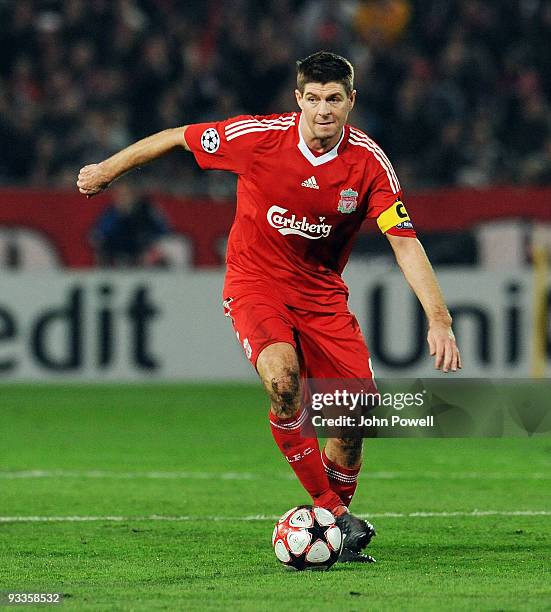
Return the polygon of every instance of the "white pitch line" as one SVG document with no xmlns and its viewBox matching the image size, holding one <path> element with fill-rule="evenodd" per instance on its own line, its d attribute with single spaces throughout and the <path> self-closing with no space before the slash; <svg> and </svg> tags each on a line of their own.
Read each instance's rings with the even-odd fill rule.
<svg viewBox="0 0 551 612">
<path fill-rule="evenodd" d="M 103 470 L 72 470 L 56 469 L 50 470 L 35 469 L 15 471 L 0 471 L 0 479 L 8 480 L 50 478 L 109 479 L 131 480 L 136 479 L 183 480 L 265 480 L 269 478 L 281 480 L 295 480 L 294 474 L 284 472 L 265 474 L 246 472 L 210 472 L 188 471 L 155 471 L 133 472 L 119 472 Z M 405 480 L 420 479 L 445 480 L 551 480 L 551 472 L 514 473 L 500 472 L 487 473 L 483 472 L 441 472 L 427 471 L 421 472 L 393 471 L 381 471 L 371 472 L 367 471 L 359 475 L 361 479 L 374 480 Z"/>
<path fill-rule="evenodd" d="M 50 478 L 70 478 L 93 479 L 161 479 L 202 480 L 254 480 L 261 479 L 262 475 L 245 472 L 205 472 L 185 471 L 177 472 L 159 471 L 137 472 L 114 472 L 102 470 L 66 470 L 60 469 L 48 470 L 34 469 L 36 470 L 16 471 L 0 471 L 0 479 L 27 479 Z"/>
<path fill-rule="evenodd" d="M 23 523 L 28 522 L 39 523 L 62 522 L 139 522 L 147 521 L 172 522 L 212 521 L 239 522 L 274 521 L 281 517 L 276 515 L 220 516 L 174 516 L 152 515 L 150 516 L 0 516 L 0 523 Z M 488 510 L 475 510 L 471 511 L 436 512 L 426 511 L 406 513 L 388 512 L 364 514 L 357 514 L 361 518 L 367 519 L 376 518 L 439 518 L 462 517 L 478 517 L 501 516 L 510 517 L 521 516 L 525 517 L 546 516 L 551 516 L 551 511 L 541 510 L 514 510 L 510 511 Z"/>
</svg>

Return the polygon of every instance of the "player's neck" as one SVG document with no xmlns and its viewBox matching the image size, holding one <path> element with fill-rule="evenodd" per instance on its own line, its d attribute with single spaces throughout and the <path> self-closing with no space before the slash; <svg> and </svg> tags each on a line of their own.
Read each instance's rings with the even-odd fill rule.
<svg viewBox="0 0 551 612">
<path fill-rule="evenodd" d="M 305 121 L 301 118 L 299 125 L 299 131 L 302 138 L 310 150 L 318 154 L 323 154 L 334 148 L 339 142 L 342 136 L 344 127 L 333 137 L 324 139 L 320 138 L 316 138 L 309 128 Z"/>
</svg>

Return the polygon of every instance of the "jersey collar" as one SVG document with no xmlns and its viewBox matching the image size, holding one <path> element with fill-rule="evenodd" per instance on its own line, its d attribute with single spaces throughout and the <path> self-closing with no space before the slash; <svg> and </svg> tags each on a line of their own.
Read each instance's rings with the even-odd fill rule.
<svg viewBox="0 0 551 612">
<path fill-rule="evenodd" d="M 314 166 L 319 166 L 328 162 L 334 159 L 338 156 L 338 150 L 344 138 L 346 128 L 343 126 L 341 137 L 334 147 L 322 155 L 318 156 L 314 155 L 307 145 L 301 133 L 300 124 L 302 120 L 302 114 L 301 114 L 297 128 L 299 136 L 298 148 L 304 157 Z"/>
</svg>

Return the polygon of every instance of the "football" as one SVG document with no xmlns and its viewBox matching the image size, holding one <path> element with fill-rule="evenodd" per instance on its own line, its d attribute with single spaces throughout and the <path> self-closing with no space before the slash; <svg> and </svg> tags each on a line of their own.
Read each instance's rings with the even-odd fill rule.
<svg viewBox="0 0 551 612">
<path fill-rule="evenodd" d="M 299 570 L 327 570 L 336 562 L 342 549 L 343 540 L 341 530 L 335 523 L 335 518 L 332 513 L 323 508 L 309 505 L 303 505 L 291 509 L 282 516 L 276 524 L 273 531 L 272 542 L 276 556 L 281 563 L 290 569 Z"/>
</svg>

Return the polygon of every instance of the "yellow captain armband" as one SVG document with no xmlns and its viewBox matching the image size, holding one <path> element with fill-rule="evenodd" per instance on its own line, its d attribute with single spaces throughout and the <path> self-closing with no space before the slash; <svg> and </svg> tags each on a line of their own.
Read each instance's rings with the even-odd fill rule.
<svg viewBox="0 0 551 612">
<path fill-rule="evenodd" d="M 377 223 L 382 233 L 386 233 L 391 228 L 406 222 L 412 227 L 410 218 L 402 201 L 398 199 L 387 209 L 380 214 L 377 219 Z"/>
</svg>

